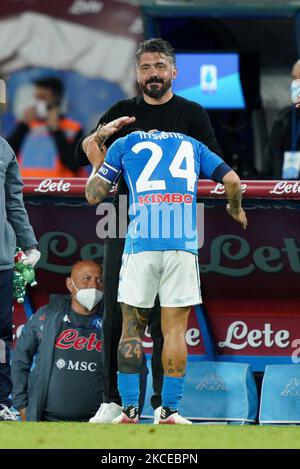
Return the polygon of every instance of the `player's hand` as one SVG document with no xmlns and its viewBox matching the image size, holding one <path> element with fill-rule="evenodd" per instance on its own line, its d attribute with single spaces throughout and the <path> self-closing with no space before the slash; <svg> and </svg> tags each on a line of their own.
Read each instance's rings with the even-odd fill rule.
<svg viewBox="0 0 300 469">
<path fill-rule="evenodd" d="M 25 266 L 30 264 L 33 268 L 39 260 L 41 256 L 41 254 L 36 248 L 32 248 L 25 251 L 24 253 L 26 257 L 23 262 Z"/>
<path fill-rule="evenodd" d="M 105 156 L 105 152 L 101 147 L 100 149 L 96 141 L 94 134 L 87 138 L 86 146 L 86 148 L 85 154 L 86 153 L 88 159 L 93 166 L 94 167 L 100 167 L 103 163 Z"/>
<path fill-rule="evenodd" d="M 128 116 L 125 116 L 118 118 L 108 123 L 103 126 L 99 126 L 99 127 L 96 132 L 96 141 L 98 145 L 102 145 L 104 141 L 115 133 L 119 131 L 121 128 L 134 122 L 135 122 L 136 118 L 134 116 L 130 117 Z"/>
<path fill-rule="evenodd" d="M 242 225 L 243 229 L 246 229 L 247 227 L 247 219 L 245 211 L 241 208 L 239 212 L 236 214 L 231 212 L 230 206 L 228 203 L 226 206 L 227 213 L 238 223 Z"/>
</svg>

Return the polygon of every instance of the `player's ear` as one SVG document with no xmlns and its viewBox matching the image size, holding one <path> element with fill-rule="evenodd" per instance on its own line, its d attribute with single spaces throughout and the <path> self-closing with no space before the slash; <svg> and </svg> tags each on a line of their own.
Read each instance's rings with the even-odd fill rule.
<svg viewBox="0 0 300 469">
<path fill-rule="evenodd" d="M 73 283 L 70 277 L 67 277 L 66 280 L 66 286 L 70 293 L 74 293 L 73 292 L 75 289 L 73 285 Z"/>
<path fill-rule="evenodd" d="M 177 68 L 175 67 L 173 67 L 172 72 L 172 78 L 173 80 L 177 78 Z"/>
</svg>

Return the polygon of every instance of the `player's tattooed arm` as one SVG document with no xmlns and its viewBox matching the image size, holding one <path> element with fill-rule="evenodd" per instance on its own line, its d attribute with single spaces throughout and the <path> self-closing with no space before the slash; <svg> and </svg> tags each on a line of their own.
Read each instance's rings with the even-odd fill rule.
<svg viewBox="0 0 300 469">
<path fill-rule="evenodd" d="M 85 191 L 86 198 L 90 205 L 94 205 L 100 203 L 107 196 L 111 189 L 112 185 L 101 179 L 97 176 L 97 172 L 104 162 L 105 153 L 102 147 L 108 138 L 125 126 L 134 122 L 135 121 L 135 117 L 122 116 L 104 125 L 99 125 L 96 131 L 91 136 L 86 137 L 83 143 L 83 148 L 90 162 L 93 166 L 93 171 L 86 184 Z"/>
<path fill-rule="evenodd" d="M 240 180 L 237 174 L 233 171 L 229 171 L 223 178 L 223 182 L 230 208 L 232 214 L 238 214 L 241 208 L 242 195 L 241 188 Z"/>
<path fill-rule="evenodd" d="M 100 178 L 97 174 L 97 169 L 96 166 L 87 181 L 85 188 L 85 195 L 87 200 L 89 204 L 94 205 L 99 203 L 103 201 L 110 191 L 112 186 L 111 184 L 107 182 Z"/>
<path fill-rule="evenodd" d="M 226 207 L 228 214 L 237 222 L 242 225 L 245 230 L 247 226 L 247 218 L 245 213 L 242 207 L 242 199 L 241 182 L 237 174 L 233 170 L 224 175 L 223 182 L 224 186 L 227 197 L 229 202 Z"/>
<path fill-rule="evenodd" d="M 229 204 L 231 213 L 237 215 L 241 209 L 241 205 L 242 195 L 241 189 L 238 189 L 234 192 L 233 192 L 230 198 L 231 199 L 228 199 Z"/>
<path fill-rule="evenodd" d="M 122 116 L 106 124 L 99 124 L 95 132 L 94 132 L 85 138 L 82 143 L 82 148 L 91 164 L 95 167 L 98 163 L 98 169 L 102 164 L 105 156 L 105 152 L 103 146 L 108 138 L 121 129 L 122 127 L 132 123 L 135 121 L 135 117 Z"/>
</svg>

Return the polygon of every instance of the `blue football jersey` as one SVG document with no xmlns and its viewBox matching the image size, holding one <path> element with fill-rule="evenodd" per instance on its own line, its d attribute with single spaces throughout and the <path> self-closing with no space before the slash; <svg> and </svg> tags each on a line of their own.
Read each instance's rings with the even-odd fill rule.
<svg viewBox="0 0 300 469">
<path fill-rule="evenodd" d="M 201 171 L 209 180 L 215 170 L 223 161 L 220 157 L 213 153 L 203 144 L 192 138 L 180 133 L 156 131 L 152 133 L 137 131 L 115 141 L 109 149 L 104 162 L 97 175 L 111 183 L 116 182 L 122 171 L 129 190 L 129 214 L 130 222 L 126 239 L 124 253 L 131 253 L 155 250 L 185 250 L 196 254 L 198 246 L 196 211 L 196 201 L 198 176 Z"/>
</svg>

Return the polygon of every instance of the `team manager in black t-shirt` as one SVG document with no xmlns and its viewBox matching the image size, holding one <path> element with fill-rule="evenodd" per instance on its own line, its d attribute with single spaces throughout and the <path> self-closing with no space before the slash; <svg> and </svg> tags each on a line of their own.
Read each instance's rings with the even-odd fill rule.
<svg viewBox="0 0 300 469">
<path fill-rule="evenodd" d="M 198 104 L 173 94 L 172 89 L 172 81 L 176 78 L 177 72 L 174 52 L 170 44 L 162 39 L 157 38 L 144 41 L 139 47 L 136 54 L 136 63 L 137 77 L 142 95 L 118 102 L 113 106 L 100 118 L 97 128 L 121 116 L 135 116 L 136 120 L 132 126 L 148 131 L 152 129 L 181 132 L 199 140 L 208 146 L 210 150 L 220 155 L 221 153 L 206 111 Z M 101 423 L 109 422 L 121 413 L 122 408 L 117 386 L 117 351 L 122 328 L 122 316 L 120 307 L 117 301 L 117 294 L 122 255 L 124 246 L 124 239 L 107 238 L 104 254 L 104 305 L 103 336 L 104 340 L 103 361 L 104 404 L 98 412 L 93 420 Z M 163 377 L 163 370 L 161 360 L 163 340 L 160 324 L 160 308 L 158 303 L 152 312 L 149 327 L 153 342 L 152 369 L 154 395 L 151 400 L 152 408 L 157 409 L 161 406 L 161 393 Z M 86 154 L 88 142 L 92 135 L 97 139 L 97 130 L 95 129 L 90 136 L 81 139 L 76 149 L 75 158 L 82 165 L 90 164 Z M 118 210 L 120 194 L 128 194 L 127 187 L 124 181 L 120 180 L 116 197 L 114 202 Z M 160 409 L 155 414 L 155 419 L 159 419 Z M 117 133 L 113 136 L 114 140 L 122 135 Z M 111 139 L 106 142 L 107 146 L 112 143 Z M 99 161 L 101 151 L 99 150 Z"/>
</svg>

